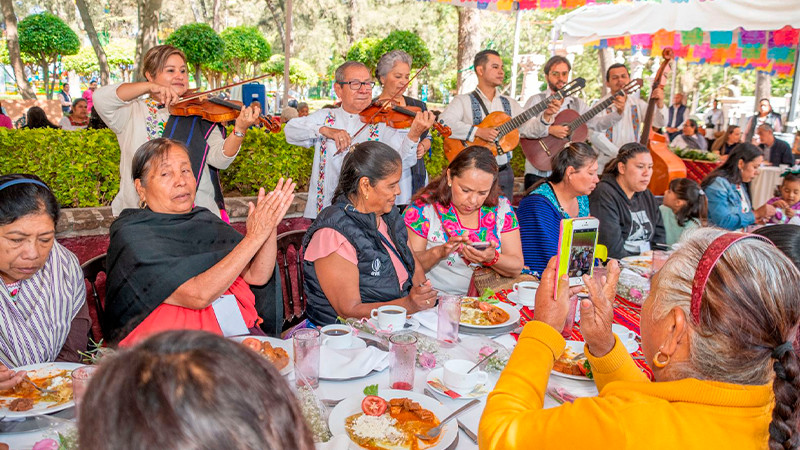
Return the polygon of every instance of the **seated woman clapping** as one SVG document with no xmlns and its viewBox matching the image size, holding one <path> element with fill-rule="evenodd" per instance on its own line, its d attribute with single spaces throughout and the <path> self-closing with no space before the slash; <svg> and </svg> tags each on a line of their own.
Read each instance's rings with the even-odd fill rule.
<svg viewBox="0 0 800 450">
<path fill-rule="evenodd" d="M 536 298 L 536 320 L 526 325 L 508 364 L 487 401 L 479 432 L 481 448 L 504 449 L 525 448 L 533 435 L 542 442 L 563 442 L 564 435 L 588 448 L 709 449 L 797 448 L 797 424 L 800 366 L 792 345 L 800 315 L 800 273 L 778 249 L 758 236 L 707 228 L 692 230 L 654 278 L 651 293 L 643 305 L 641 316 L 642 350 L 656 380 L 649 382 L 611 330 L 614 296 L 620 268 L 614 260 L 609 264 L 608 279 L 604 286 L 585 276 L 591 299 L 581 300 L 581 331 L 586 341 L 585 349 L 600 395 L 550 409 L 541 409 L 551 367 L 566 345 L 558 330 L 563 328 L 569 307 L 565 288 L 553 299 L 556 259 L 549 263 Z"/>
<path fill-rule="evenodd" d="M 465 149 L 452 161 L 444 173 L 415 195 L 405 214 L 405 221 L 409 231 L 409 243 L 436 290 L 456 295 L 466 295 L 474 269 L 482 266 L 489 267 L 501 275 L 512 277 L 521 274 L 523 260 L 518 221 L 509 200 L 500 195 L 497 163 L 491 152 L 484 147 L 474 146 Z"/>
<path fill-rule="evenodd" d="M 387 145 L 376 141 L 369 141 L 357 145 L 345 158 L 332 205 L 322 210 L 304 237 L 304 259 L 305 291 L 308 297 L 307 312 L 308 319 L 313 325 L 322 326 L 335 323 L 337 316 L 359 318 L 368 317 L 372 309 L 385 304 L 400 305 L 410 313 L 433 307 L 436 300 L 436 292 L 431 288 L 407 243 L 408 237 L 401 215 L 394 205 L 395 199 L 400 192 L 399 183 L 402 172 L 402 163 L 399 154 Z"/>
<path fill-rule="evenodd" d="M 266 284 L 273 274 L 276 254 L 276 226 L 284 216 L 293 198 L 294 182 L 281 180 L 273 191 L 267 194 L 261 188 L 256 205 L 251 204 L 247 222 L 247 234 L 244 238 L 234 229 L 203 207 L 193 207 L 196 183 L 186 147 L 180 142 L 164 138 L 147 141 L 137 150 L 133 160 L 132 172 L 136 189 L 142 201 L 142 209 L 126 209 L 111 226 L 107 265 L 108 269 L 106 317 L 104 332 L 112 341 L 119 341 L 121 345 L 130 345 L 155 332 L 171 329 L 200 329 L 221 334 L 242 334 L 243 329 L 258 333 L 259 318 L 255 309 L 255 298 L 249 286 Z"/>
<path fill-rule="evenodd" d="M 55 229 L 60 210 L 58 202 L 47 185 L 34 175 L 10 174 L 0 176 L 0 276 L 4 285 L 0 289 L 0 390 L 11 388 L 19 382 L 25 373 L 7 369 L 30 364 L 57 361 L 80 362 L 78 351 L 86 350 L 91 322 L 85 303 L 86 295 L 82 272 L 77 257 L 55 240 Z"/>
</svg>

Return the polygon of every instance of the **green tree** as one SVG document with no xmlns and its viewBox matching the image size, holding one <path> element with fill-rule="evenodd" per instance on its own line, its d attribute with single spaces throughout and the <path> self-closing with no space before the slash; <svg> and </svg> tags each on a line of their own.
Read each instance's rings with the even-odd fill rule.
<svg viewBox="0 0 800 450">
<path fill-rule="evenodd" d="M 123 39 L 113 39 L 104 47 L 108 60 L 109 66 L 116 69 L 120 72 L 123 81 L 133 81 L 132 73 L 132 69 L 136 61 L 135 57 L 136 45 L 135 41 Z"/>
<path fill-rule="evenodd" d="M 80 48 L 80 41 L 77 35 L 63 20 L 48 12 L 44 12 L 39 14 L 31 15 L 19 22 L 19 43 L 21 52 L 32 56 L 43 70 L 46 96 L 51 100 L 54 88 L 50 82 L 50 65 L 55 63 L 59 57 L 77 54 Z"/>
<path fill-rule="evenodd" d="M 214 31 L 212 27 L 205 23 L 191 23 L 183 26 L 174 31 L 167 39 L 166 43 L 174 46 L 182 50 L 186 56 L 188 64 L 193 68 L 195 76 L 195 81 L 198 88 L 201 84 L 200 78 L 203 68 L 207 65 L 219 60 L 224 54 L 224 43 L 222 38 Z"/>
<path fill-rule="evenodd" d="M 346 56 L 346 60 L 351 61 L 357 61 L 362 63 L 371 68 L 375 67 L 377 63 L 376 49 L 381 42 L 379 38 L 368 37 L 359 40 L 353 44 L 347 52 Z"/>
<path fill-rule="evenodd" d="M 307 86 L 316 84 L 319 78 L 317 73 L 311 65 L 297 58 L 292 58 L 290 61 L 289 80 L 291 85 L 298 86 Z M 279 85 L 283 78 L 285 56 L 280 54 L 277 54 L 272 56 L 264 66 L 264 72 L 275 77 Z"/>
<path fill-rule="evenodd" d="M 64 57 L 62 61 L 64 65 L 64 69 L 78 74 L 87 77 L 99 71 L 99 66 L 97 56 L 92 47 L 82 47 L 77 54 Z"/>
<path fill-rule="evenodd" d="M 374 48 L 376 64 L 381 55 L 387 52 L 398 49 L 404 51 L 410 55 L 413 61 L 413 68 L 418 68 L 431 63 L 431 55 L 425 43 L 418 34 L 410 31 L 398 30 L 393 31 Z"/>
<path fill-rule="evenodd" d="M 259 64 L 269 61 L 271 54 L 271 47 L 267 41 L 257 28 L 248 26 L 239 26 L 225 29 L 220 35 L 224 43 L 224 50 L 223 61 L 228 67 L 228 72 L 244 77 L 252 68 L 253 74 L 256 68 Z"/>
</svg>

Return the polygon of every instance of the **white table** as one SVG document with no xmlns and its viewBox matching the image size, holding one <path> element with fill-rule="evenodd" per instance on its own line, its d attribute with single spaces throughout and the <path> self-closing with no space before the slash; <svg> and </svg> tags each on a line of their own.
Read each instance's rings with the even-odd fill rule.
<svg viewBox="0 0 800 450">
<path fill-rule="evenodd" d="M 774 197 L 775 188 L 781 184 L 782 180 L 781 176 L 786 170 L 785 168 L 770 166 L 763 166 L 759 168 L 759 173 L 750 183 L 751 202 L 753 209 L 757 209 L 763 205 L 769 200 Z"/>
</svg>

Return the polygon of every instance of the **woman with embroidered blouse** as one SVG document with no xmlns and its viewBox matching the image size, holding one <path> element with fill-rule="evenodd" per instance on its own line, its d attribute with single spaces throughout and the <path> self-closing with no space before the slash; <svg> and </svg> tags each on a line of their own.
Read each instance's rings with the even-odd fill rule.
<svg viewBox="0 0 800 450">
<path fill-rule="evenodd" d="M 462 296 L 467 293 L 474 268 L 489 267 L 501 275 L 511 277 L 520 275 L 523 264 L 523 260 L 518 221 L 508 199 L 500 195 L 498 179 L 498 168 L 495 158 L 488 149 L 478 146 L 472 146 L 463 150 L 450 164 L 443 174 L 415 195 L 405 213 L 405 222 L 409 232 L 409 243 L 435 290 Z"/>
<path fill-rule="evenodd" d="M 553 157 L 553 171 L 548 178 L 533 186 L 531 192 L 521 200 L 517 213 L 520 225 L 520 232 L 525 265 L 539 274 L 543 272 L 550 258 L 557 254 L 561 219 L 590 216 L 588 196 L 594 189 L 599 181 L 598 173 L 597 153 L 585 143 L 573 143 Z"/>
</svg>

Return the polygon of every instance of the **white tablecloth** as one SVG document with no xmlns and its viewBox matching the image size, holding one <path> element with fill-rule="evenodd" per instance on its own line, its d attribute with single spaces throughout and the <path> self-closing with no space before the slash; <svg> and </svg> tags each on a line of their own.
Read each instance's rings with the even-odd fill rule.
<svg viewBox="0 0 800 450">
<path fill-rule="evenodd" d="M 752 208 L 757 209 L 763 205 L 769 200 L 774 197 L 775 188 L 780 185 L 782 181 L 781 174 L 785 172 L 785 168 L 770 166 L 763 166 L 759 169 L 759 173 L 750 183 L 750 189 Z"/>
</svg>

